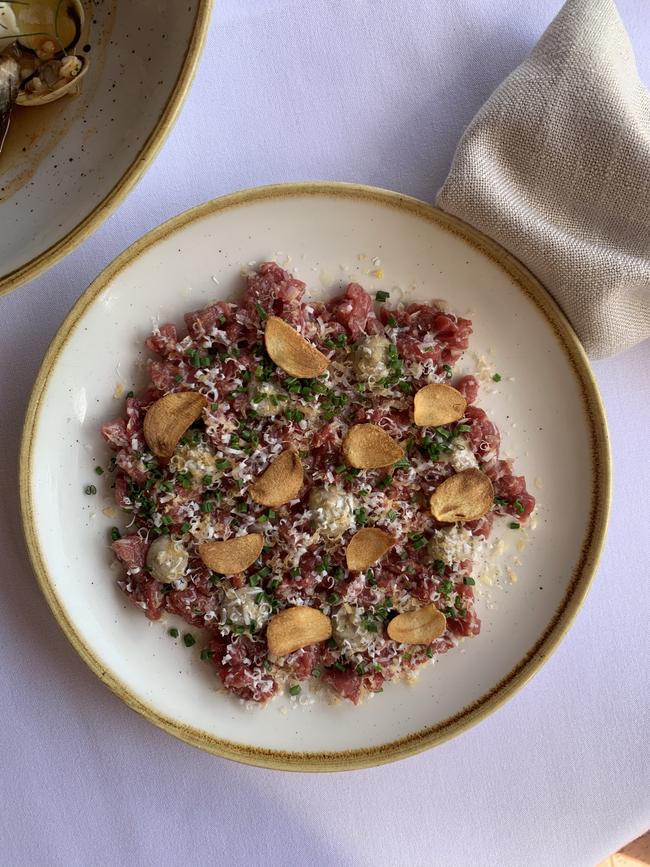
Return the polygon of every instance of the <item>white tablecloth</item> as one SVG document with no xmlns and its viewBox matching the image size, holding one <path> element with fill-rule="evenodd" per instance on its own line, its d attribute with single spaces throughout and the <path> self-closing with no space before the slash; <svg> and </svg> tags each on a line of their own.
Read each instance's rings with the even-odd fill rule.
<svg viewBox="0 0 650 867">
<path fill-rule="evenodd" d="M 650 344 L 595 366 L 610 420 L 614 462 L 614 500 L 609 538 L 594 587 L 573 629 L 547 665 L 513 701 L 469 733 L 428 753 L 391 766 L 344 775 L 292 775 L 239 766 L 202 753 L 171 738 L 129 710 L 91 674 L 67 642 L 39 594 L 26 555 L 18 517 L 17 460 L 20 429 L 30 389 L 44 351 L 68 309 L 92 278 L 133 240 L 164 219 L 200 201 L 245 186 L 299 179 L 339 179 L 381 185 L 431 200 L 442 181 L 461 130 L 496 85 L 521 60 L 561 5 L 557 0 L 219 0 L 196 83 L 167 144 L 136 190 L 97 234 L 45 276 L 0 301 L 1 486 L 0 749 L 0 862 L 9 865 L 197 865 L 234 864 L 547 867 L 588 867 L 647 828 L 650 815 L 648 728 L 648 584 L 650 545 L 647 527 Z M 650 16 L 645 1 L 619 0 L 646 83 L 650 81 Z"/>
</svg>

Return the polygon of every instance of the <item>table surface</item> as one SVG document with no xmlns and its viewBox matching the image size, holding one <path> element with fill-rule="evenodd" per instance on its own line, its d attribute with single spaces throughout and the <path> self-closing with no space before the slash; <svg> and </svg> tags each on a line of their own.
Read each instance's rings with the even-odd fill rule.
<svg viewBox="0 0 650 867">
<path fill-rule="evenodd" d="M 0 419 L 2 518 L 0 525 L 2 616 L 0 620 L 0 748 L 2 756 L 0 831 L 4 863 L 35 865 L 139 865 L 249 863 L 296 865 L 498 865 L 502 867 L 589 867 L 646 829 L 650 818 L 648 730 L 648 570 L 650 542 L 644 510 L 650 481 L 645 431 L 650 427 L 650 343 L 594 366 L 609 416 L 614 468 L 613 505 L 608 539 L 594 586 L 572 630 L 540 674 L 504 708 L 456 740 L 398 764 L 353 773 L 316 776 L 282 773 L 240 766 L 199 752 L 159 731 L 122 704 L 81 662 L 48 612 L 28 563 L 18 518 L 17 469 L 20 429 L 32 384 L 44 352 L 73 301 L 106 264 L 146 230 L 197 202 L 240 188 L 288 180 L 335 179 L 380 185 L 433 201 L 462 130 L 493 89 L 527 53 L 560 6 L 559 0 L 244 0 L 219 0 L 196 81 L 172 134 L 145 178 L 97 233 L 49 273 L 0 300 L 0 390 L 5 404 Z M 619 7 L 635 46 L 642 78 L 650 83 L 650 15 L 641 0 L 620 0 Z"/>
</svg>

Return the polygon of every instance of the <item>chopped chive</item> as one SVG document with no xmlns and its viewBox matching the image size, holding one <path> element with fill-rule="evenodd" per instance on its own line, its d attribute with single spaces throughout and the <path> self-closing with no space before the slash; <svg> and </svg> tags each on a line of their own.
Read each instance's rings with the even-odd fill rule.
<svg viewBox="0 0 650 867">
<path fill-rule="evenodd" d="M 444 364 L 443 367 L 444 372 L 445 371 L 447 379 L 452 377 L 452 367 L 448 364 Z"/>
<path fill-rule="evenodd" d="M 509 523 L 509 528 L 514 530 L 515 529 L 519 529 L 521 525 L 519 524 L 521 523 L 515 522 L 514 521 Z"/>
<path fill-rule="evenodd" d="M 432 648 L 430 647 L 428 647 L 426 653 L 427 657 L 431 659 L 434 655 L 434 652 Z"/>
<path fill-rule="evenodd" d="M 419 538 L 419 539 L 413 541 L 413 546 L 415 550 L 418 550 L 426 546 L 428 543 L 426 538 Z"/>
<path fill-rule="evenodd" d="M 203 648 L 200 653 L 200 658 L 205 661 L 213 657 L 213 652 L 208 648 Z"/>
<path fill-rule="evenodd" d="M 177 628 L 173 627 L 168 630 L 168 633 L 171 637 L 176 638 L 179 636 L 179 631 Z"/>
<path fill-rule="evenodd" d="M 520 500 L 515 500 L 513 504 L 514 507 L 516 511 L 520 514 L 524 512 L 524 507 Z"/>
<path fill-rule="evenodd" d="M 342 672 L 345 672 L 346 670 L 345 666 L 341 663 L 340 662 L 336 662 L 333 667 Z"/>
<path fill-rule="evenodd" d="M 397 512 L 391 509 L 387 514 L 388 520 L 393 521 L 397 516 Z"/>
<path fill-rule="evenodd" d="M 453 589 L 453 583 L 450 579 L 446 579 L 440 583 L 439 588 L 440 592 L 444 595 L 449 594 Z"/>
<path fill-rule="evenodd" d="M 196 639 L 194 637 L 191 633 L 185 633 L 183 636 L 183 641 L 186 647 L 191 647 L 196 643 Z"/>
<path fill-rule="evenodd" d="M 120 539 L 121 537 L 120 530 L 115 526 L 111 528 L 110 532 L 110 536 L 112 541 L 116 541 Z"/>
<path fill-rule="evenodd" d="M 104 471 L 104 469 L 100 466 L 96 466 L 94 469 L 95 473 L 100 476 L 103 475 Z"/>
<path fill-rule="evenodd" d="M 469 576 L 465 576 L 463 580 L 463 583 L 467 586 L 474 586 L 475 584 L 475 580 L 474 578 Z"/>
<path fill-rule="evenodd" d="M 388 317 L 387 323 L 389 327 L 393 328 L 397 326 L 397 321 L 395 317 L 391 315 L 391 316 Z"/>
<path fill-rule="evenodd" d="M 390 297 L 390 293 L 386 291 L 380 290 L 376 292 L 375 298 L 378 302 L 382 303 L 386 301 Z"/>
<path fill-rule="evenodd" d="M 190 531 L 190 525 L 188 522 L 184 522 L 181 527 L 181 531 L 182 533 L 186 533 Z"/>
<path fill-rule="evenodd" d="M 367 512 L 365 508 L 362 507 L 354 510 L 354 515 L 356 522 L 359 526 L 364 526 L 367 520 Z"/>
<path fill-rule="evenodd" d="M 328 594 L 327 598 L 327 602 L 332 605 L 336 604 L 340 601 L 340 597 L 338 593 L 334 592 L 332 592 Z"/>
<path fill-rule="evenodd" d="M 266 320 L 268 315 L 266 312 L 259 303 L 256 303 L 255 306 L 258 315 L 262 321 Z"/>
<path fill-rule="evenodd" d="M 501 381 L 502 378 L 500 374 L 499 373 L 495 373 L 492 377 L 492 381 L 497 382 Z"/>
<path fill-rule="evenodd" d="M 456 427 L 455 433 L 463 433 L 471 431 L 472 427 L 470 426 L 472 425 L 462 424 Z"/>
<path fill-rule="evenodd" d="M 296 696 L 300 694 L 302 690 L 301 685 L 299 684 L 294 684 L 296 685 L 292 685 L 289 689 L 289 694 L 292 696 Z"/>
</svg>

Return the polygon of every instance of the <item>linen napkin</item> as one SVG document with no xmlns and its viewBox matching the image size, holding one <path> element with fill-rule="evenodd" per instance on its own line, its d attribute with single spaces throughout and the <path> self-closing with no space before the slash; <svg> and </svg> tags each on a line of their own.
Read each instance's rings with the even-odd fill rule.
<svg viewBox="0 0 650 867">
<path fill-rule="evenodd" d="M 633 51 L 613 0 L 568 0 L 527 59 L 505 80 L 476 115 L 460 141 L 449 174 L 436 200 L 439 207 L 471 224 L 503 245 L 535 274 L 560 304 L 592 359 L 615 354 L 650 336 L 650 95 L 638 78 Z"/>
</svg>

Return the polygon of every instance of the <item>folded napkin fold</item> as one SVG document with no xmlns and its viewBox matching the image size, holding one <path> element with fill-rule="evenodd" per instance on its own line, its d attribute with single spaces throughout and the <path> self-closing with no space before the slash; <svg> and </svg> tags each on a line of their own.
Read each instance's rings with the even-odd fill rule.
<svg viewBox="0 0 650 867">
<path fill-rule="evenodd" d="M 589 355 L 596 359 L 615 354 L 650 336 L 650 95 L 638 78 L 633 51 L 613 0 L 568 0 L 528 58 L 506 79 L 477 114 L 462 137 L 449 174 L 436 200 L 440 208 L 465 220 L 503 245 L 537 276 L 563 308 Z"/>
</svg>

